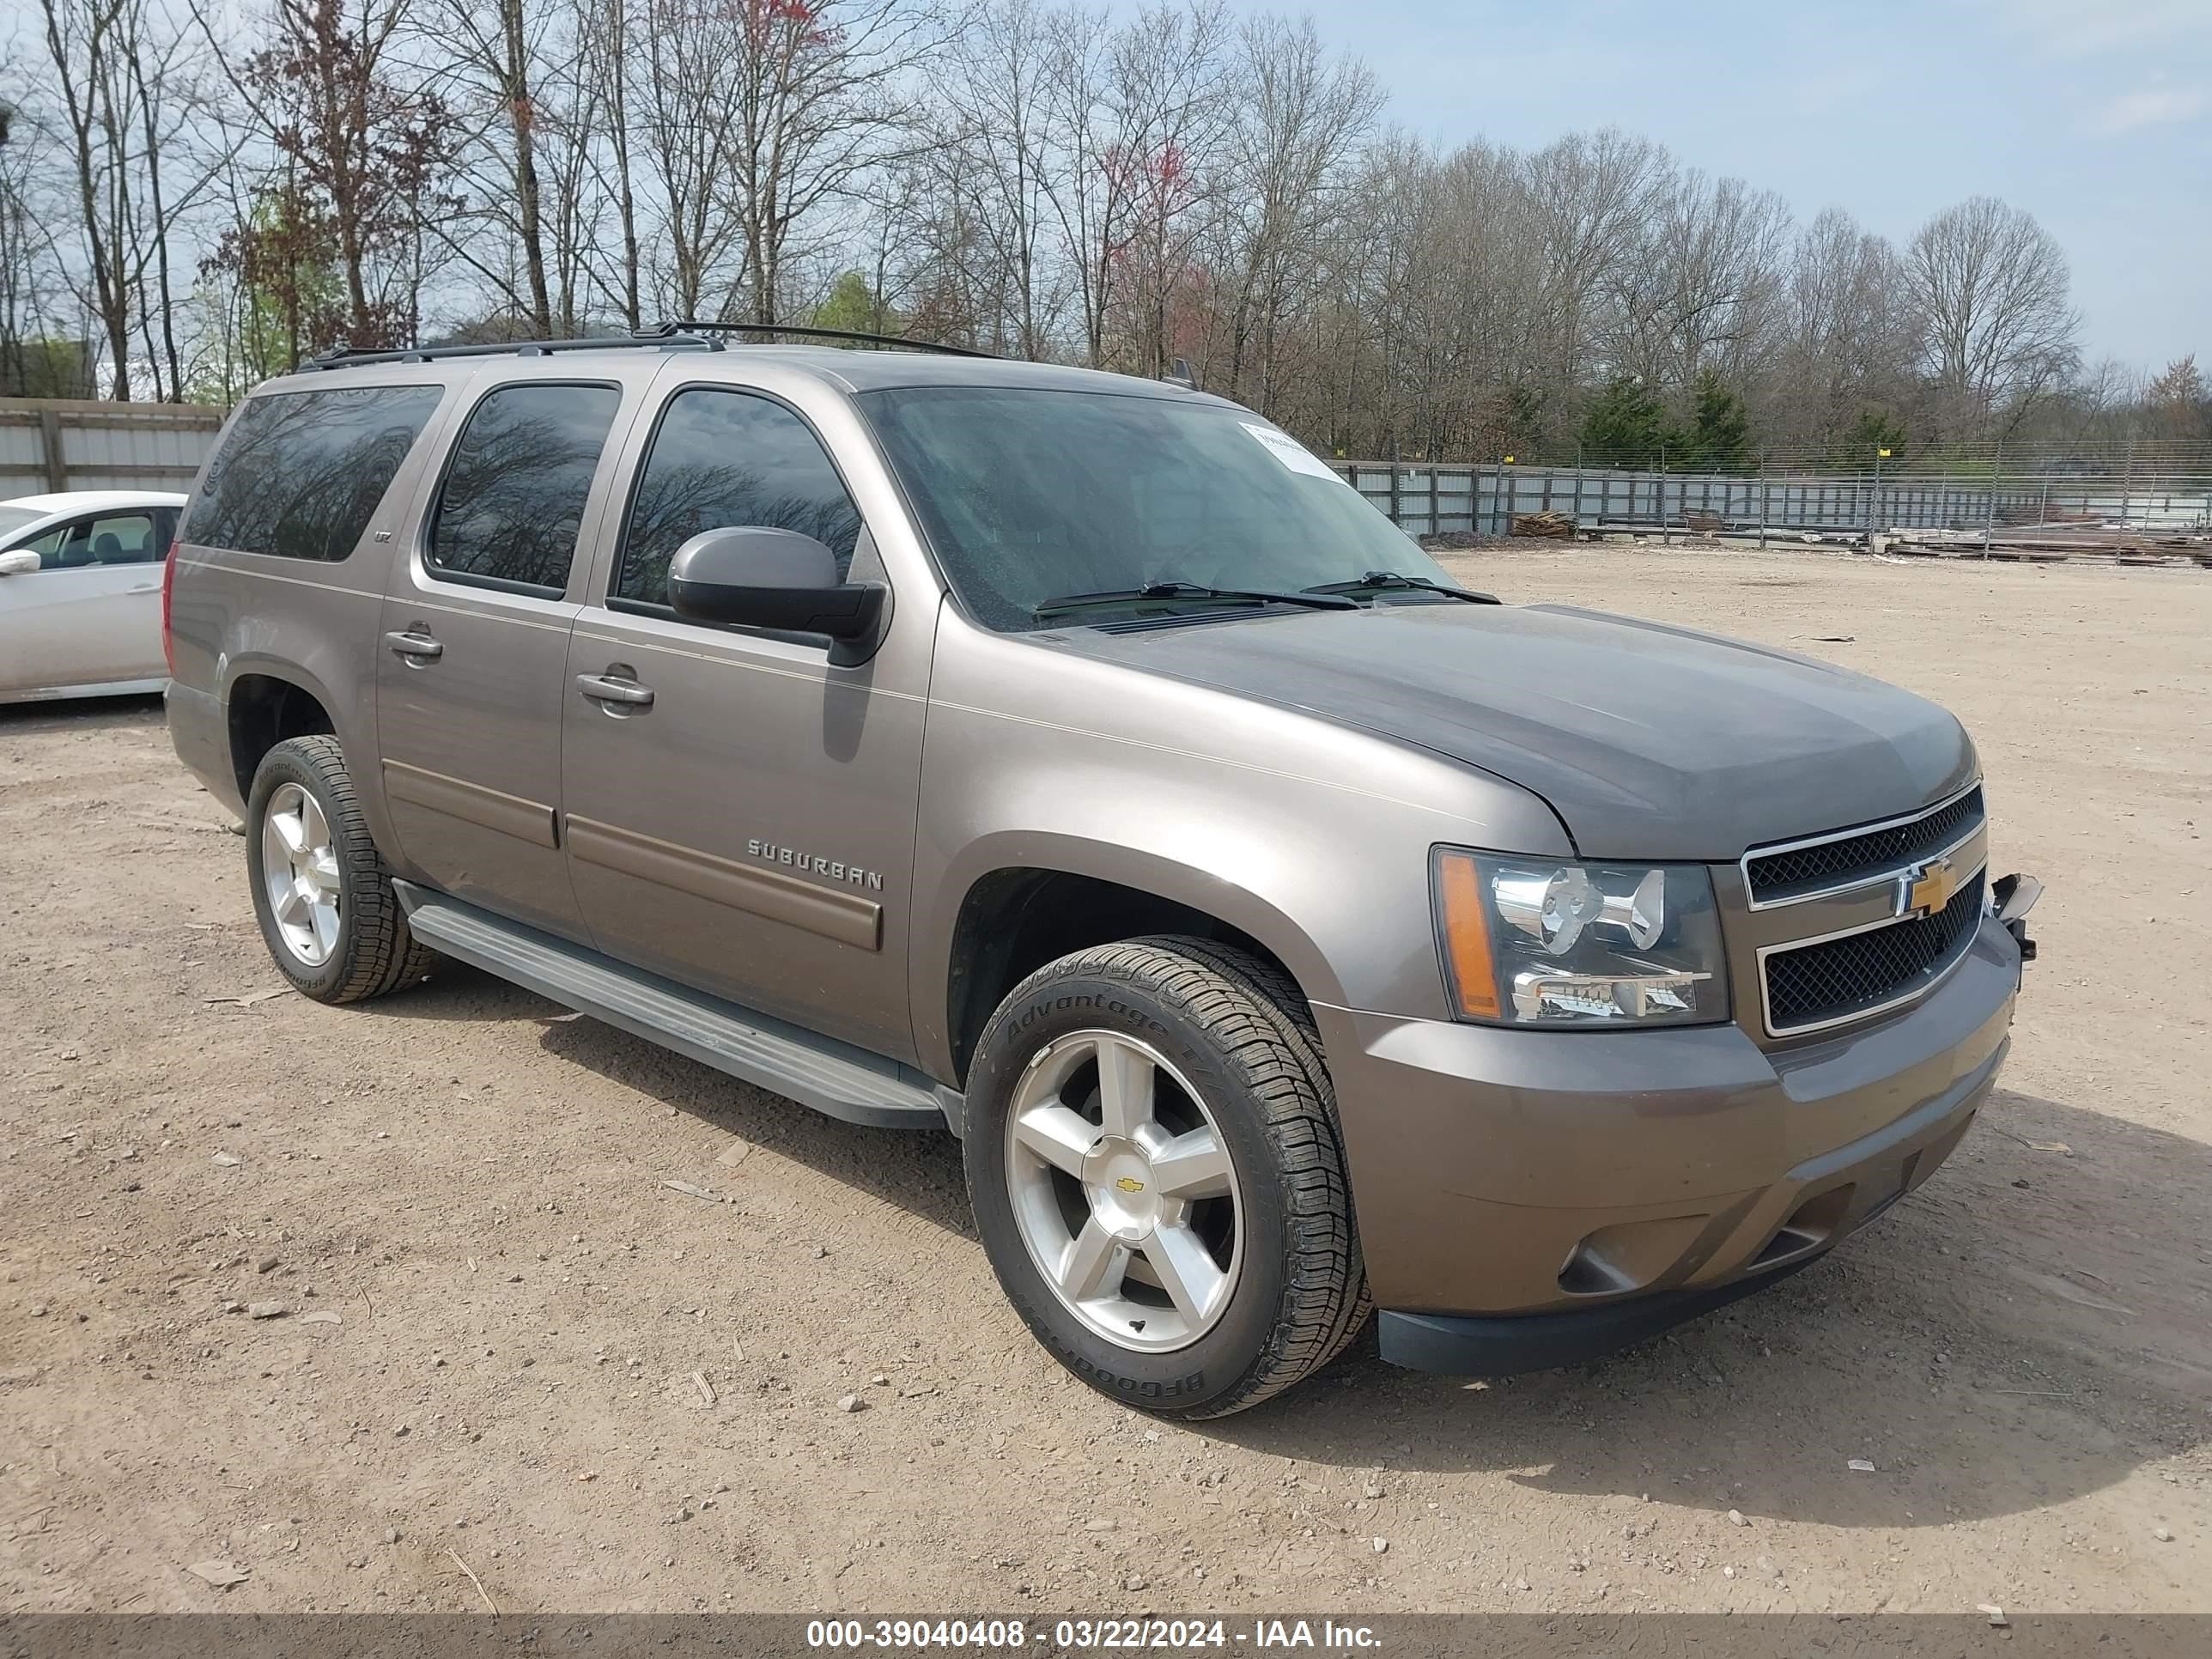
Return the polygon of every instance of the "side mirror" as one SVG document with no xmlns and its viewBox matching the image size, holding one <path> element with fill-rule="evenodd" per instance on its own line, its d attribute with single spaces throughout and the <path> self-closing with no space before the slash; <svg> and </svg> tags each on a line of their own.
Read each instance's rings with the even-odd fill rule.
<svg viewBox="0 0 2212 1659">
<path fill-rule="evenodd" d="M 885 592 L 880 585 L 842 582 L 831 549 L 812 538 L 781 528 L 747 526 L 711 530 L 684 541 L 672 559 L 669 575 L 671 602 L 678 614 L 690 620 L 828 635 L 842 642 L 862 639 L 875 631 Z"/>
<path fill-rule="evenodd" d="M 40 556 L 34 549 L 21 548 L 0 553 L 0 576 L 23 574 L 36 572 L 41 568 Z"/>
</svg>

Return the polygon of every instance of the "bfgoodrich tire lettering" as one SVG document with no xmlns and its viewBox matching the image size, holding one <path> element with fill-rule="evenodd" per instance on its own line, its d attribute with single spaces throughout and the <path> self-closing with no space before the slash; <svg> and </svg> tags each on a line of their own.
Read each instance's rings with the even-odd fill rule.
<svg viewBox="0 0 2212 1659">
<path fill-rule="evenodd" d="M 963 1153 L 979 1231 L 1002 1286 L 1027 1325 L 1070 1371 L 1107 1395 L 1159 1415 L 1193 1419 L 1223 1415 L 1260 1403 L 1327 1364 L 1363 1323 L 1369 1307 L 1328 1079 L 1304 1004 L 1284 975 L 1243 953 L 1206 940 L 1154 937 L 1093 948 L 1051 963 L 1014 989 L 985 1028 L 971 1074 Z M 1229 1158 L 1238 1233 L 1226 1304 L 1194 1339 L 1165 1351 L 1137 1352 L 1102 1334 L 1046 1277 L 1016 1208 L 1023 1200 L 1009 1139 L 1009 1117 L 1033 1068 L 1061 1046 L 1121 1037 L 1158 1056 L 1197 1098 Z M 1105 1136 L 1105 1080 L 1096 1073 L 1089 1106 Z M 1079 1095 L 1089 1085 L 1079 1069 L 1067 1086 Z"/>
<path fill-rule="evenodd" d="M 289 739 L 270 748 L 258 767 L 248 798 L 246 831 L 250 882 L 258 921 L 276 969 L 304 995 L 325 1003 L 348 1003 L 387 994 L 424 977 L 435 960 L 434 953 L 414 939 L 359 808 L 342 750 L 335 736 L 318 735 Z M 310 802 L 329 836 L 328 890 L 336 896 L 337 927 L 319 961 L 307 959 L 287 939 L 270 896 L 271 848 L 282 844 L 270 827 L 272 802 L 295 808 L 302 797 Z"/>
</svg>

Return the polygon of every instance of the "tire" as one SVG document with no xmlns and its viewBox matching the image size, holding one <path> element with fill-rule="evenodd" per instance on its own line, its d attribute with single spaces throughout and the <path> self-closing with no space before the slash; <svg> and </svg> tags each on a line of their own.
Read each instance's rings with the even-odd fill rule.
<svg viewBox="0 0 2212 1659">
<path fill-rule="evenodd" d="M 1109 1396 L 1163 1417 L 1188 1420 L 1224 1416 L 1261 1403 L 1326 1364 L 1364 1323 L 1369 1305 L 1329 1079 L 1309 1012 L 1287 976 L 1237 950 L 1197 939 L 1148 938 L 1092 948 L 1053 962 L 1017 986 L 985 1026 L 970 1073 L 963 1156 L 980 1237 L 1004 1291 L 1030 1329 L 1072 1373 Z M 1117 1100 L 1146 1099 L 1146 1119 L 1106 1106 L 1110 1066 Z"/>
<path fill-rule="evenodd" d="M 249 793 L 245 830 L 251 891 L 264 939 L 278 969 L 301 994 L 320 1002 L 341 1005 L 385 994 L 423 978 L 435 961 L 434 952 L 412 938 L 385 864 L 363 820 L 340 744 L 332 735 L 314 735 L 280 742 L 263 756 Z M 306 864 L 314 866 L 305 877 L 316 891 L 335 900 L 326 917 L 313 904 L 281 921 L 271 884 L 295 886 Z M 313 842 L 308 852 L 326 851 L 328 857 L 291 860 L 286 839 L 296 827 Z M 311 835 L 318 817 L 328 840 Z M 283 870 L 274 866 L 277 856 L 289 859 Z"/>
<path fill-rule="evenodd" d="M 1318 1030 L 1307 1001 L 1294 980 L 1280 968 L 1236 948 L 1205 939 L 1177 938 L 1174 947 L 1226 975 L 1244 980 L 1263 1009 L 1280 1018 L 1287 1041 L 1303 1048 L 1304 1055 L 1328 1101 L 1330 1130 L 1340 1139 L 1337 1128 L 1334 1098 Z M 1346 1304 L 1340 1329 L 1334 1334 L 1314 1370 L 1326 1367 L 1355 1340 L 1368 1323 L 1374 1308 L 1370 1285 L 1363 1270 L 1355 1274 L 1357 1294 Z M 1356 1220 L 1353 1228 L 1353 1249 L 1358 1251 Z"/>
</svg>

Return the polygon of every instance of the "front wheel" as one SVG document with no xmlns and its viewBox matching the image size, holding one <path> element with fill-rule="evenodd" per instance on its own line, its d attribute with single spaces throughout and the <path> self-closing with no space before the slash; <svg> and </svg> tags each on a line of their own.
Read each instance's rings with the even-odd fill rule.
<svg viewBox="0 0 2212 1659">
<path fill-rule="evenodd" d="M 1071 1371 L 1108 1395 L 1161 1415 L 1198 1419 L 1256 1405 L 1322 1366 L 1351 1338 L 1368 1306 L 1328 1078 L 1293 988 L 1267 965 L 1212 941 L 1159 938 L 1099 946 L 1052 963 L 1018 986 L 985 1028 L 971 1073 L 963 1153 L 981 1237 L 1004 1290 L 1030 1328 Z"/>
</svg>

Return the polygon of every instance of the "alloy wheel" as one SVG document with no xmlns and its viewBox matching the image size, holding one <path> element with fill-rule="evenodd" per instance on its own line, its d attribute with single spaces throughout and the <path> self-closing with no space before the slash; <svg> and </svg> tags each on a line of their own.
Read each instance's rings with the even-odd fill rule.
<svg viewBox="0 0 2212 1659">
<path fill-rule="evenodd" d="M 1006 1156 L 1015 1223 L 1029 1254 L 1053 1293 L 1091 1330 L 1120 1346 L 1136 1352 L 1165 1352 L 1188 1346 L 1218 1324 L 1232 1297 L 1242 1267 L 1243 1210 L 1234 1164 L 1220 1131 L 1199 1094 L 1163 1055 L 1146 1043 L 1118 1033 L 1093 1030 L 1063 1036 L 1031 1057 L 1006 1119 Z"/>
<path fill-rule="evenodd" d="M 341 876 L 331 832 L 321 807 L 312 794 L 295 783 L 286 782 L 273 792 L 264 810 L 261 850 L 264 888 L 276 930 L 287 950 L 299 963 L 311 969 L 324 966 L 337 946 L 341 915 Z"/>
</svg>

